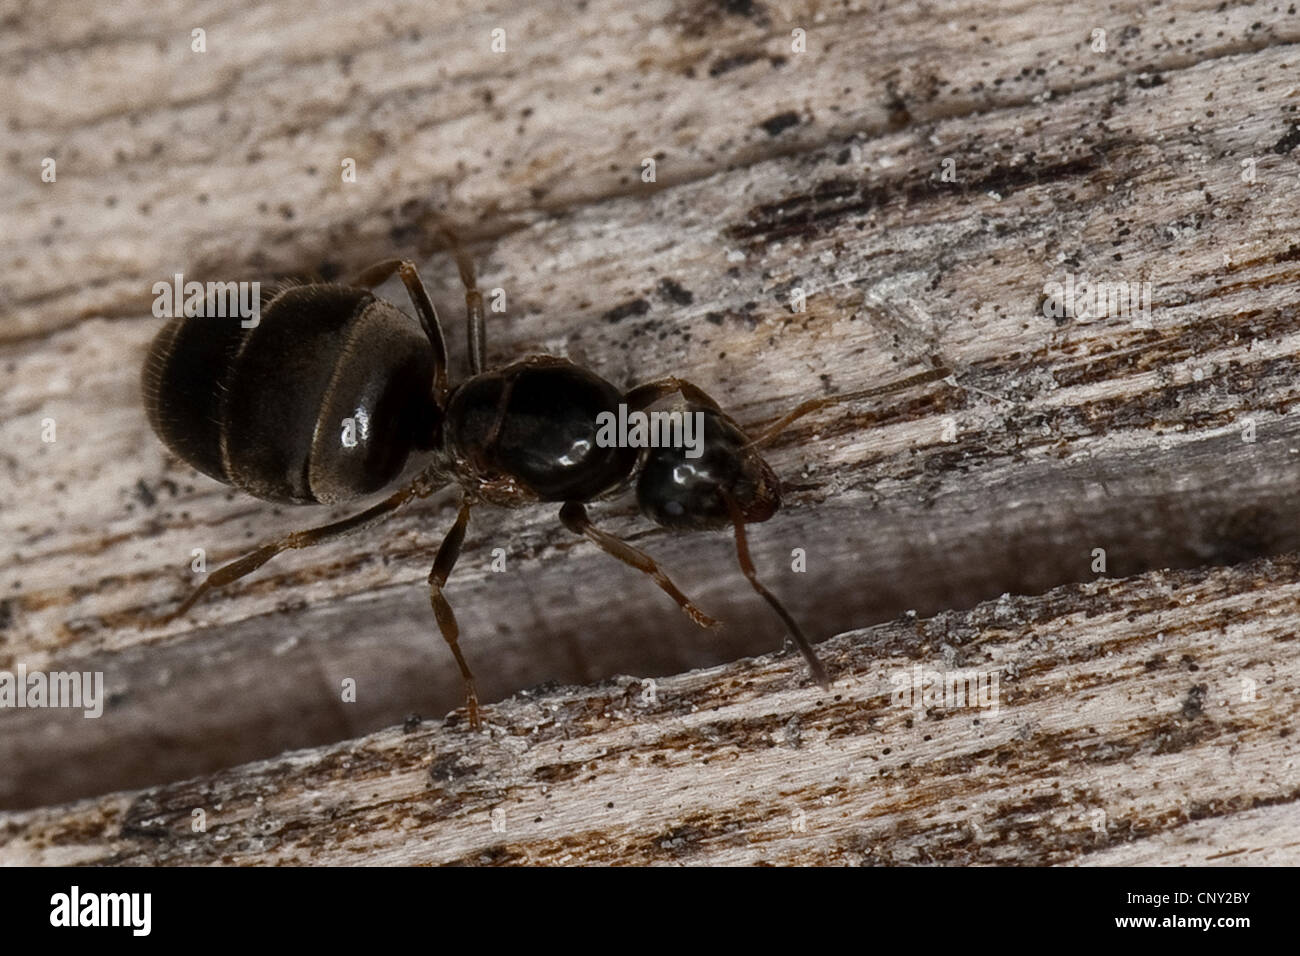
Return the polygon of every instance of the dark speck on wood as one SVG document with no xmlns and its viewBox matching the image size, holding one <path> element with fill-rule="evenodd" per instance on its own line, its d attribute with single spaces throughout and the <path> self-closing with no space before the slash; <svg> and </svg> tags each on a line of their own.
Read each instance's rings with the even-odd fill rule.
<svg viewBox="0 0 1300 956">
<path fill-rule="evenodd" d="M 658 287 L 661 293 L 678 305 L 690 305 L 694 299 L 694 294 L 672 279 L 666 277 L 660 280 Z"/>
<path fill-rule="evenodd" d="M 759 124 L 770 136 L 775 137 L 790 127 L 798 125 L 800 121 L 798 114 L 792 110 L 776 115 Z"/>
<path fill-rule="evenodd" d="M 606 322 L 616 323 L 627 317 L 646 313 L 649 309 L 649 304 L 644 298 L 638 298 L 622 304 L 608 311 L 602 316 Z"/>
</svg>

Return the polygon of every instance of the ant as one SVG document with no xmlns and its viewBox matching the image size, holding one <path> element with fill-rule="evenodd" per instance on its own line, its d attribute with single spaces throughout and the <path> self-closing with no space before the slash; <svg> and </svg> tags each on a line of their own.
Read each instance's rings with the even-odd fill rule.
<svg viewBox="0 0 1300 956">
<path fill-rule="evenodd" d="M 818 684 L 829 687 L 829 677 L 806 635 L 775 595 L 760 582 L 748 549 L 745 525 L 770 519 L 781 504 L 781 482 L 757 450 L 798 418 L 833 404 L 881 395 L 950 376 L 940 367 L 882 386 L 806 401 L 752 438 L 699 387 L 676 376 L 650 381 L 624 393 L 589 369 L 551 355 L 531 355 L 501 367 L 487 368 L 484 309 L 472 262 L 449 230 L 442 230 L 465 288 L 470 376 L 454 386 L 449 380 L 445 341 L 437 313 L 413 262 L 395 259 L 376 263 L 347 284 L 292 284 L 269 296 L 254 327 L 187 314 L 172 319 L 153 339 L 143 371 L 144 402 L 153 430 L 174 454 L 201 472 L 260 499 L 297 504 L 337 504 L 387 488 L 399 476 L 412 453 L 429 453 L 432 461 L 403 487 L 364 511 L 336 522 L 283 536 L 212 572 L 161 624 L 185 614 L 210 590 L 235 582 L 284 551 L 318 545 L 376 524 L 410 501 L 456 483 L 463 491 L 457 518 L 441 544 L 428 577 L 432 612 L 463 676 L 469 727 L 481 727 L 475 680 L 459 646 L 459 625 L 443 591 L 465 539 L 471 508 L 483 504 L 515 508 L 541 502 L 558 503 L 561 524 L 652 579 L 700 627 L 719 627 L 680 590 L 649 555 L 592 524 L 586 504 L 617 495 L 634 483 L 641 512 L 658 525 L 679 531 L 733 528 L 739 566 L 752 586 L 780 617 Z M 623 405 L 637 412 L 674 395 L 704 422 L 702 444 L 693 458 L 681 447 L 636 448 L 597 442 L 597 417 Z M 420 322 L 371 292 L 396 274 L 402 280 Z"/>
</svg>

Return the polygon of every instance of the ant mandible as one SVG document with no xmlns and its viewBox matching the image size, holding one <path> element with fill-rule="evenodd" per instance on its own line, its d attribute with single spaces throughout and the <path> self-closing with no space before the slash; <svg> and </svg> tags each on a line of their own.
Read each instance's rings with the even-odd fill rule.
<svg viewBox="0 0 1300 956">
<path fill-rule="evenodd" d="M 832 404 L 876 396 L 947 377 L 950 371 L 940 367 L 885 385 L 806 401 L 752 438 L 699 387 L 675 376 L 654 380 L 622 393 L 602 377 L 563 358 L 534 354 L 499 368 L 485 368 L 485 319 L 472 262 L 448 229 L 442 229 L 465 287 L 470 377 L 455 386 L 449 381 L 445 341 L 435 308 L 412 261 L 380 261 L 345 285 L 316 283 L 287 286 L 269 298 L 255 327 L 191 315 L 176 316 L 154 337 L 143 372 L 144 401 L 151 425 L 168 449 L 200 472 L 264 500 L 301 504 L 336 504 L 371 494 L 394 482 L 412 452 L 431 453 L 432 461 L 401 489 L 353 517 L 281 537 L 212 572 L 162 623 L 186 614 L 205 593 L 249 574 L 285 550 L 310 547 L 372 526 L 405 504 L 454 483 L 463 490 L 457 518 L 439 548 L 428 579 L 432 609 L 464 681 L 469 725 L 481 727 L 475 681 L 459 645 L 459 626 L 443 590 L 463 545 L 472 507 L 483 503 L 513 508 L 541 502 L 560 503 L 559 521 L 614 557 L 651 577 L 700 627 L 718 627 L 674 584 L 649 555 L 592 524 L 585 504 L 616 495 L 635 482 L 640 511 L 657 525 L 676 530 L 733 529 L 739 566 L 752 586 L 781 618 L 819 685 L 829 686 L 828 676 L 806 635 L 780 601 L 759 580 L 748 550 L 745 524 L 769 520 L 780 506 L 780 481 L 757 450 L 798 418 Z M 696 458 L 681 447 L 633 448 L 597 443 L 597 417 L 620 406 L 637 412 L 674 395 L 703 420 L 704 436 Z M 370 292 L 395 274 L 401 279 L 419 318 L 418 329 L 407 314 Z M 343 440 L 345 418 L 352 422 L 351 441 Z"/>
</svg>

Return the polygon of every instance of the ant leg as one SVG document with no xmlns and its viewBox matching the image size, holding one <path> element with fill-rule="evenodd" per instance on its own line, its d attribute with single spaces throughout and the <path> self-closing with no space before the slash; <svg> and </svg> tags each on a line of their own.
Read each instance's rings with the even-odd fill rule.
<svg viewBox="0 0 1300 956">
<path fill-rule="evenodd" d="M 431 490 L 425 476 L 421 475 L 409 485 L 368 509 L 343 520 L 311 529 L 291 533 L 246 555 L 214 571 L 194 589 L 175 611 L 155 623 L 162 625 L 168 623 L 186 614 L 208 591 L 231 583 L 254 571 L 283 551 L 309 547 L 344 536 L 373 525 L 395 511 L 413 497 L 429 494 Z"/>
<path fill-rule="evenodd" d="M 765 444 L 798 419 L 810 413 L 832 405 L 874 397 L 899 391 L 918 385 L 946 378 L 952 374 L 951 370 L 946 368 L 935 368 L 885 385 L 852 391 L 802 402 L 791 411 L 766 428 L 755 438 L 750 441 L 749 446 L 755 447 Z"/>
<path fill-rule="evenodd" d="M 566 528 L 575 533 L 586 536 L 605 552 L 634 568 L 650 576 L 660 588 L 672 598 L 698 626 L 709 628 L 720 627 L 720 622 L 702 612 L 674 584 L 650 556 L 614 536 L 600 530 L 593 525 L 583 504 L 579 502 L 567 502 L 562 506 L 559 517 Z"/>
<path fill-rule="evenodd" d="M 781 603 L 759 580 L 748 549 L 744 518 L 732 495 L 723 493 L 734 524 L 737 556 L 742 571 L 756 592 L 763 597 L 783 621 L 807 664 L 814 679 L 824 688 L 829 688 L 830 682 L 827 673 L 807 638 L 795 620 Z"/>
<path fill-rule="evenodd" d="M 460 670 L 465 687 L 468 721 L 471 729 L 477 729 L 481 726 L 475 680 L 463 656 L 458 643 L 459 627 L 453 611 L 443 593 L 443 589 L 460 553 L 464 540 L 470 513 L 469 500 L 463 500 L 455 523 L 443 540 L 428 578 L 431 604 L 442 636 L 450 648 Z"/>
<path fill-rule="evenodd" d="M 444 336 L 436 310 L 413 262 L 406 260 L 393 259 L 376 263 L 362 272 L 348 284 L 357 287 L 370 289 L 382 284 L 394 274 L 398 273 L 416 310 L 423 329 L 430 342 L 434 359 L 435 377 L 434 386 L 441 406 L 448 390 L 447 354 Z"/>
<path fill-rule="evenodd" d="M 468 353 L 472 374 L 478 375 L 485 367 L 486 340 L 485 321 L 482 296 L 477 287 L 474 268 L 472 260 L 464 250 L 455 234 L 447 226 L 440 226 L 439 230 L 447 242 L 449 250 L 456 261 L 461 281 L 464 287 L 467 312 L 467 331 Z"/>
</svg>

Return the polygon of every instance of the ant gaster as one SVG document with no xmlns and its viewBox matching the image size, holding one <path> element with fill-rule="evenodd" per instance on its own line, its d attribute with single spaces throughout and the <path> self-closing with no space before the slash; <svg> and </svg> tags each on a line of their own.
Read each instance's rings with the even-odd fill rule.
<svg viewBox="0 0 1300 956">
<path fill-rule="evenodd" d="M 805 634 L 777 598 L 759 581 L 748 550 L 745 524 L 770 519 L 780 505 L 780 481 L 756 450 L 796 419 L 830 404 L 877 395 L 948 377 L 948 369 L 936 368 L 887 385 L 804 402 L 753 438 L 698 387 L 674 376 L 639 385 L 625 394 L 590 370 L 558 357 L 535 354 L 499 368 L 485 369 L 485 315 L 471 260 L 444 229 L 465 289 L 470 377 L 457 385 L 449 381 L 445 342 L 436 311 L 412 261 L 378 262 L 347 285 L 317 283 L 287 286 L 269 298 L 255 327 L 199 316 L 174 317 L 154 338 L 143 373 L 145 403 L 151 426 L 170 450 L 197 470 L 264 500 L 301 504 L 346 502 L 377 491 L 396 480 L 411 453 L 430 453 L 431 461 L 409 483 L 372 507 L 344 520 L 286 535 L 212 572 L 165 621 L 183 615 L 208 591 L 242 578 L 285 550 L 312 546 L 372 526 L 405 504 L 455 482 L 463 490 L 457 518 L 439 548 L 428 579 L 434 616 L 464 678 L 469 726 L 480 727 L 475 681 L 459 645 L 459 624 L 442 590 L 461 550 L 472 506 L 490 504 L 513 508 L 540 502 L 560 503 L 559 518 L 565 527 L 654 580 L 699 626 L 719 626 L 678 589 L 650 556 L 592 524 L 585 503 L 615 495 L 634 482 L 642 514 L 663 527 L 681 530 L 733 528 L 739 565 L 752 586 L 780 616 L 817 682 L 828 687 L 828 676 Z M 688 457 L 682 447 L 604 447 L 596 441 L 598 416 L 623 404 L 633 412 L 674 396 L 704 417 L 704 439 L 700 457 Z M 420 322 L 369 292 L 396 274 L 403 282 Z M 343 440 L 345 419 L 352 422 L 351 442 Z"/>
</svg>

